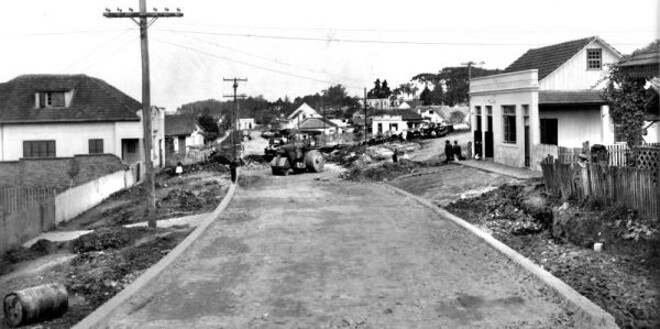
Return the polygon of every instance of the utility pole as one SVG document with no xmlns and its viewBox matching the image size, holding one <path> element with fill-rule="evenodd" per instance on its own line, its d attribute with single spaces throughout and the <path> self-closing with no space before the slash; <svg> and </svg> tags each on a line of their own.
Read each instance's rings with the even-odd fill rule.
<svg viewBox="0 0 660 329">
<path fill-rule="evenodd" d="M 236 183 L 237 175 L 236 170 L 240 163 L 237 148 L 238 140 L 237 142 L 236 138 L 242 138 L 242 136 L 237 136 L 240 130 L 238 117 L 239 107 L 237 100 L 239 98 L 243 99 L 247 97 L 246 95 L 238 95 L 237 90 L 239 86 L 238 82 L 248 82 L 247 78 L 223 78 L 223 81 L 228 82 L 233 82 L 232 86 L 233 88 L 233 95 L 225 95 L 222 97 L 229 98 L 233 98 L 234 105 L 233 110 L 233 120 L 232 125 L 231 140 L 233 147 L 233 160 L 230 165 L 231 179 L 233 183 Z"/>
<path fill-rule="evenodd" d="M 148 29 L 158 18 L 181 17 L 184 15 L 177 7 L 177 12 L 170 12 L 166 7 L 164 12 L 158 12 L 155 7 L 153 12 L 147 11 L 146 0 L 139 0 L 139 12 L 134 12 L 130 7 L 128 12 L 124 12 L 119 8 L 114 12 L 109 9 L 103 14 L 106 18 L 129 18 L 139 25 L 140 30 L 142 75 L 142 110 L 143 132 L 143 140 L 145 175 L 144 184 L 145 191 L 146 207 L 145 215 L 147 219 L 149 227 L 156 228 L 156 222 L 154 217 L 155 209 L 155 197 L 154 170 L 152 162 L 152 125 L 150 93 L 150 77 L 149 60 L 148 37 Z"/>
<path fill-rule="evenodd" d="M 364 102 L 362 102 L 362 104 L 364 108 L 364 145 L 367 145 L 367 89 L 365 86 L 364 91 Z"/>
</svg>

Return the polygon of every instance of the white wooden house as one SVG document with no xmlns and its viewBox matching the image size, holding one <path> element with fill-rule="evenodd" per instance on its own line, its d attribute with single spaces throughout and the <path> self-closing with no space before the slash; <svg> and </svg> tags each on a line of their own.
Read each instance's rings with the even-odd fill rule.
<svg viewBox="0 0 660 329">
<path fill-rule="evenodd" d="M 609 114 L 609 108 L 601 96 L 601 91 L 606 82 L 607 64 L 616 62 L 622 57 L 618 51 L 596 36 L 535 49 L 530 49 L 505 69 L 504 73 L 472 79 L 470 83 L 470 97 L 472 128 L 475 143 L 474 152 L 499 163 L 517 167 L 531 167 L 538 170 L 538 163 L 545 155 L 543 145 L 577 147 L 587 140 L 592 144 L 612 144 L 616 142 L 614 126 Z"/>
<path fill-rule="evenodd" d="M 297 129 L 306 119 L 311 118 L 321 118 L 322 116 L 314 109 L 305 103 L 303 103 L 293 112 L 287 117 L 287 128 L 292 129 Z"/>
</svg>

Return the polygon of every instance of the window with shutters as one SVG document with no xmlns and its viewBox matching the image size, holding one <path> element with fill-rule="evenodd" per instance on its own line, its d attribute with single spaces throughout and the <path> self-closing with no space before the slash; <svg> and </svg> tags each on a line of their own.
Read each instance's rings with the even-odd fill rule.
<svg viewBox="0 0 660 329">
<path fill-rule="evenodd" d="M 56 156 L 55 141 L 53 140 L 42 140 L 38 141 L 23 141 L 23 158 L 50 158 Z"/>
<path fill-rule="evenodd" d="M 103 147 L 103 139 L 90 139 L 88 140 L 89 148 L 89 154 L 101 154 L 104 152 Z"/>
</svg>

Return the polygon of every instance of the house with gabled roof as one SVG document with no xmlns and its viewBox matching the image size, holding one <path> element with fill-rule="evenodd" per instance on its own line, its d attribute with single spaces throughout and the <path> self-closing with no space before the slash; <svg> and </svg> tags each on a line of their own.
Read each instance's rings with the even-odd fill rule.
<svg viewBox="0 0 660 329">
<path fill-rule="evenodd" d="M 168 154 L 175 153 L 185 154 L 190 148 L 199 147 L 203 146 L 207 132 L 198 122 L 198 119 L 196 115 L 188 114 L 165 115 L 165 149 Z"/>
<path fill-rule="evenodd" d="M 539 169 L 538 163 L 547 155 L 547 150 L 560 146 L 577 147 L 588 141 L 592 144 L 612 144 L 618 141 L 609 112 L 609 108 L 602 96 L 602 89 L 606 83 L 608 65 L 618 62 L 622 55 L 615 49 L 597 36 L 586 38 L 528 50 L 499 74 L 470 79 L 470 110 L 474 140 L 474 154 L 506 165 Z"/>
<path fill-rule="evenodd" d="M 287 122 L 288 120 L 287 128 L 294 129 L 298 128 L 300 124 L 304 121 L 309 118 L 318 118 L 322 117 L 317 111 L 305 103 L 303 103 L 293 112 L 287 116 Z"/>
<path fill-rule="evenodd" d="M 406 109 L 391 109 L 389 110 L 377 110 L 371 115 L 372 134 L 400 134 L 405 131 L 418 130 L 424 121 L 424 118 L 414 110 Z"/>
<path fill-rule="evenodd" d="M 0 84 L 0 161 L 14 161 L 24 158 L 52 158 L 71 157 L 82 154 L 114 154 L 126 163 L 141 162 L 144 158 L 142 143 L 143 133 L 141 103 L 101 79 L 80 74 L 76 75 L 33 74 L 20 76 Z M 153 151 L 151 155 L 155 166 L 161 165 L 164 161 L 162 149 L 164 140 L 163 111 L 156 108 L 153 112 Z"/>
</svg>

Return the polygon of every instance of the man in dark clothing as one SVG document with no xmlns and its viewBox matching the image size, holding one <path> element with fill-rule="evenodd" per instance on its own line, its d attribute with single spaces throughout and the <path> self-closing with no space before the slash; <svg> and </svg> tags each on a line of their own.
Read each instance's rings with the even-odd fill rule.
<svg viewBox="0 0 660 329">
<path fill-rule="evenodd" d="M 458 161 L 459 160 L 464 160 L 463 156 L 462 155 L 462 151 L 460 145 L 459 145 L 457 140 L 455 140 L 452 152 Z"/>
<path fill-rule="evenodd" d="M 446 159 L 445 159 L 444 163 L 447 163 L 453 160 L 453 149 L 450 141 L 448 140 L 446 140 L 445 149 L 445 151 L 444 151 Z"/>
</svg>

